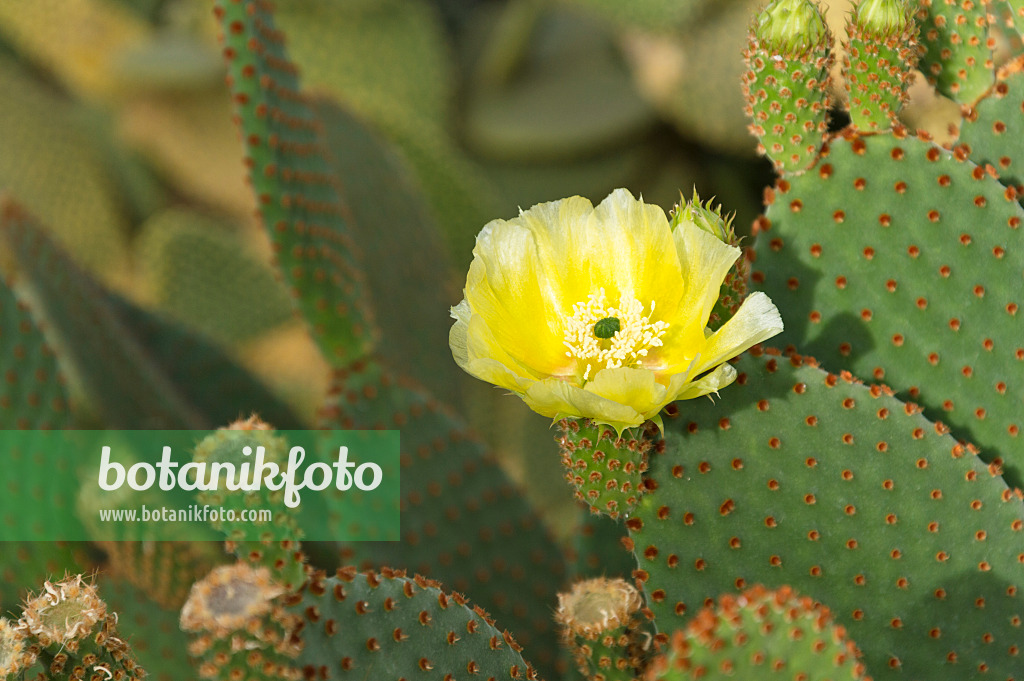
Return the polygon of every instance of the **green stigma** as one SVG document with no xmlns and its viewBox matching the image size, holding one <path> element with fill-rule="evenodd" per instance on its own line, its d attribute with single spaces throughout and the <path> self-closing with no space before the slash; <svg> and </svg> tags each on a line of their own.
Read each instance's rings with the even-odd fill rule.
<svg viewBox="0 0 1024 681">
<path fill-rule="evenodd" d="M 594 334 L 597 338 L 606 339 L 612 338 L 621 328 L 619 319 L 615 317 L 606 317 L 596 322 L 594 326 Z"/>
</svg>

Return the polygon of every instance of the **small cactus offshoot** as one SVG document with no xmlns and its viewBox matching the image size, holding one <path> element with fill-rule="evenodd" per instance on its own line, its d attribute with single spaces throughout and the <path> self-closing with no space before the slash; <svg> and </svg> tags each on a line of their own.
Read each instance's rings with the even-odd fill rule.
<svg viewBox="0 0 1024 681">
<path fill-rule="evenodd" d="M 917 28 L 912 16 L 910 4 L 907 0 L 864 0 L 855 6 L 847 25 L 847 40 L 843 71 L 849 99 L 849 110 L 853 125 L 863 131 L 877 131 L 886 130 L 898 123 L 897 115 L 908 99 L 907 91 L 913 70 L 918 60 Z"/>
<path fill-rule="evenodd" d="M 774 0 L 759 13 L 750 31 L 749 44 L 744 54 L 747 68 L 742 81 L 747 103 L 746 113 L 753 120 L 749 130 L 759 139 L 758 151 L 769 157 L 778 170 L 797 173 L 804 171 L 812 164 L 823 142 L 829 101 L 828 91 L 833 39 L 816 4 L 810 0 Z"/>
</svg>

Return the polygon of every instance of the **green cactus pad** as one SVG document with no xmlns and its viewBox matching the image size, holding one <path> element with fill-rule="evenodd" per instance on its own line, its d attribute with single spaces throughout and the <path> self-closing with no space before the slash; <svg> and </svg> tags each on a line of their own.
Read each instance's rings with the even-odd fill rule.
<svg viewBox="0 0 1024 681">
<path fill-rule="evenodd" d="M 636 567 L 636 563 L 630 550 L 625 547 L 626 531 L 622 522 L 612 520 L 603 514 L 591 514 L 588 509 L 580 509 L 580 527 L 573 535 L 574 542 L 569 553 L 571 574 L 574 579 L 607 576 L 629 576 Z"/>
<path fill-rule="evenodd" d="M 930 83 L 942 94 L 962 104 L 970 104 L 985 92 L 994 82 L 993 52 L 989 39 L 988 2 L 978 2 L 974 0 L 929 0 L 920 3 L 916 16 L 920 32 L 920 41 L 925 50 L 921 58 L 919 67 Z"/>
<path fill-rule="evenodd" d="M 1019 590 L 1024 578 L 1024 507 L 1020 494 L 1007 487 L 996 466 L 988 466 L 910 404 L 898 401 L 885 389 L 859 384 L 849 376 L 826 373 L 798 357 L 751 353 L 739 359 L 737 384 L 723 391 L 718 403 L 699 402 L 666 423 L 667 452 L 652 458 L 649 484 L 653 486 L 627 524 L 640 566 L 634 577 L 642 584 L 662 635 L 682 626 L 718 595 L 760 584 L 772 589 L 787 584 L 800 593 L 826 604 L 862 651 L 867 673 L 877 680 L 961 678 L 1011 678 L 1020 671 L 1019 630 L 1024 611 Z"/>
<path fill-rule="evenodd" d="M 544 677 L 553 677 L 558 646 L 550 614 L 567 571 L 564 553 L 491 454 L 459 418 L 425 392 L 407 381 L 400 381 L 379 366 L 365 364 L 338 373 L 320 427 L 335 428 L 401 429 L 401 454 L 402 542 L 360 542 L 347 547 L 345 561 L 352 564 L 403 568 L 442 581 L 446 587 L 470 594 L 514 633 Z"/>
<path fill-rule="evenodd" d="M 595 423 L 589 419 L 564 418 L 558 422 L 561 457 L 566 479 L 574 489 L 574 496 L 580 502 L 588 505 L 592 513 L 602 513 L 614 519 L 629 515 L 643 492 L 642 477 L 647 468 L 648 455 L 655 443 L 658 429 L 653 425 L 624 431 L 620 437 L 612 427 Z"/>
<path fill-rule="evenodd" d="M 743 90 L 747 101 L 746 112 L 751 121 L 750 130 L 759 140 L 758 151 L 770 158 L 778 170 L 793 173 L 803 172 L 812 164 L 823 141 L 829 102 L 828 91 L 832 38 L 816 5 L 810 0 L 775 0 L 762 10 L 750 31 L 749 45 L 744 53 L 747 69 L 742 78 Z"/>
<path fill-rule="evenodd" d="M 147 679 L 154 681 L 195 681 L 196 671 L 188 656 L 188 637 L 180 628 L 178 622 L 180 605 L 170 609 L 152 598 L 152 593 L 145 587 L 135 586 L 119 577 L 101 575 L 99 584 L 110 610 L 117 613 L 119 629 L 130 639 L 138 661 L 148 673 Z"/>
<path fill-rule="evenodd" d="M 781 181 L 767 194 L 770 203 L 756 243 L 753 279 L 786 314 L 787 329 L 777 342 L 799 348 L 833 370 L 848 369 L 858 376 L 892 385 L 901 396 L 926 406 L 930 418 L 952 425 L 955 433 L 980 447 L 987 461 L 1003 460 L 1010 482 L 1021 485 L 1021 410 L 1015 396 L 1024 391 L 1024 349 L 1019 278 L 1024 265 L 1019 229 L 1024 213 L 1013 195 L 984 169 L 966 160 L 963 148 L 952 154 L 898 129 L 890 136 L 836 138 L 814 172 Z"/>
<path fill-rule="evenodd" d="M 366 268 L 366 279 L 373 305 L 385 341 L 379 348 L 382 357 L 397 370 L 421 382 L 436 394 L 453 401 L 460 372 L 450 359 L 450 350 L 447 342 L 450 320 L 436 311 L 448 308 L 459 293 L 452 285 L 452 267 L 441 235 L 409 167 L 394 147 L 351 114 L 326 100 L 318 100 L 315 104 L 317 114 L 324 125 L 325 138 L 337 173 L 344 183 L 343 196 L 351 211 L 353 236 L 362 249 L 364 262 L 385 265 Z"/>
<path fill-rule="evenodd" d="M 0 416 L 0 428 L 7 430 L 36 430 L 68 428 L 72 423 L 65 382 L 53 351 L 26 303 L 19 299 L 10 285 L 0 282 Z M 51 519 L 69 536 L 84 537 L 80 521 L 74 511 L 74 500 L 52 490 L 51 478 L 54 467 L 67 467 L 69 462 L 48 452 L 24 450 L 14 447 L 0 453 L 0 464 L 7 482 L 4 489 L 9 499 L 4 508 L 16 513 L 22 504 L 47 504 L 54 512 Z M 6 545 L 11 549 L 0 561 L 0 572 L 10 573 L 1 581 L 14 587 L 0 591 L 0 603 L 12 603 L 15 589 L 78 566 L 82 548 L 75 545 L 58 545 L 18 542 Z M 0 538 L 25 537 L 21 519 L 4 513 L 0 518 Z M 17 437 L 10 433 L 9 443 L 17 442 Z"/>
<path fill-rule="evenodd" d="M 82 405 L 112 428 L 180 428 L 209 429 L 237 418 L 240 412 L 256 411 L 285 428 L 297 424 L 296 416 L 259 383 L 208 342 L 105 291 L 69 259 L 22 208 L 11 201 L 0 201 L 0 240 L 15 263 L 14 285 L 24 290 L 47 323 L 47 334 L 72 385 L 87 398 Z"/>
<path fill-rule="evenodd" d="M 5 378 L 0 385 L 0 426 L 4 429 L 50 429 L 67 427 L 71 420 L 65 382 L 53 352 L 29 311 L 27 304 L 18 299 L 8 284 L 0 282 L 0 327 L 6 331 L 0 338 L 0 373 Z"/>
<path fill-rule="evenodd" d="M 5 131 L 0 147 L 0 189 L 14 197 L 42 220 L 57 240 L 82 266 L 109 285 L 125 286 L 128 280 L 128 223 L 115 177 L 111 173 L 102 140 L 90 130 L 70 101 L 55 96 L 15 62 L 3 56 L 0 60 L 0 88 L 5 94 L 0 109 L 0 129 Z M 18 12 L 16 3 L 4 3 L 0 8 L 0 16 Z"/>
<path fill-rule="evenodd" d="M 13 431 L 5 433 L 4 446 L 0 454 L 0 467 L 4 474 L 3 491 L 5 496 L 0 513 L 0 542 L 11 541 L 21 542 L 28 538 L 43 536 L 81 539 L 88 536 L 76 507 L 76 495 L 65 485 L 54 485 L 54 475 L 74 477 L 75 462 L 70 460 L 66 453 L 39 446 L 40 438 L 31 431 Z M 26 542 L 25 546 L 32 559 L 28 565 L 19 566 L 16 571 L 39 571 L 51 560 L 58 561 L 58 567 L 66 567 L 73 554 L 68 546 L 62 549 L 42 549 Z M 27 517 L 23 510 L 27 507 L 44 510 Z M 17 560 L 6 556 L 0 563 Z M 46 574 L 33 577 L 47 577 L 52 575 Z"/>
<path fill-rule="evenodd" d="M 897 115 L 908 99 L 907 92 L 912 70 L 918 59 L 917 29 L 907 0 L 865 0 L 856 6 L 847 24 L 848 43 L 844 55 L 843 76 L 849 99 L 849 111 L 853 125 L 861 131 L 883 131 L 898 123 Z"/>
<path fill-rule="evenodd" d="M 171 209 L 154 214 L 141 226 L 135 252 L 151 289 L 153 303 L 166 315 L 226 346 L 251 340 L 292 319 L 292 305 L 287 289 L 275 277 L 274 271 L 248 249 L 243 237 L 233 234 L 229 226 L 196 212 L 180 209 Z"/>
<path fill-rule="evenodd" d="M 677 630 L 670 639 L 669 650 L 652 663 L 646 678 L 652 681 L 681 681 L 691 679 L 729 677 L 747 679 L 762 678 L 831 679 L 869 680 L 857 658 L 856 646 L 846 635 L 843 628 L 832 623 L 832 616 L 827 607 L 799 595 L 786 586 L 772 592 L 758 584 L 737 596 L 729 594 L 723 596 L 712 606 L 706 607 L 682 630 Z"/>
<path fill-rule="evenodd" d="M 329 579 L 315 578 L 302 593 L 290 599 L 295 613 L 303 616 L 304 626 L 297 632 L 304 646 L 295 663 L 309 671 L 330 670 L 331 675 L 354 679 L 379 678 L 437 679 L 458 678 L 537 679 L 534 669 L 523 659 L 520 646 L 510 634 L 497 628 L 493 619 L 479 607 L 471 607 L 462 594 L 442 592 L 439 584 L 421 577 L 409 578 L 402 573 L 389 570 L 359 574 L 353 569 L 343 569 Z"/>
<path fill-rule="evenodd" d="M 1020 196 L 1024 196 L 1024 147 L 1019 143 L 1024 136 L 1024 72 L 1024 60 L 1018 60 L 999 72 L 995 86 L 967 112 L 961 125 L 959 142 L 974 162 L 980 165 L 991 165 L 999 175 L 1000 181 Z"/>
<path fill-rule="evenodd" d="M 327 161 L 317 117 L 300 93 L 296 67 L 288 60 L 283 35 L 275 26 L 269 1 L 247 0 L 243 2 L 216 2 L 215 12 L 221 25 L 232 95 L 246 148 L 246 163 L 262 221 L 274 243 L 279 267 L 293 290 L 299 308 L 328 361 L 341 365 L 365 355 L 374 345 L 376 329 L 366 298 L 362 272 L 354 254 L 347 212 L 338 195 L 339 181 Z"/>
</svg>

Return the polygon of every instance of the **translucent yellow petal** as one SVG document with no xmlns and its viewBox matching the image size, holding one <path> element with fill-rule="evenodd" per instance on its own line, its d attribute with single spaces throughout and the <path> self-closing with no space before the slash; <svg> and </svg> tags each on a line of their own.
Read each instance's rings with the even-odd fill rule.
<svg viewBox="0 0 1024 681">
<path fill-rule="evenodd" d="M 761 292 L 755 292 L 748 296 L 734 316 L 708 338 L 697 371 L 702 372 L 738 355 L 752 346 L 776 335 L 783 330 L 783 322 L 777 309 L 768 296 Z"/>
<path fill-rule="evenodd" d="M 676 308 L 682 295 L 683 276 L 671 229 L 664 211 L 658 206 L 635 199 L 625 188 L 614 191 L 595 208 L 587 232 L 591 253 L 590 270 L 594 286 L 606 281 L 617 281 L 618 293 L 629 293 L 646 305 L 655 300 L 658 318 Z M 606 285 L 610 298 L 612 293 Z"/>
<path fill-rule="evenodd" d="M 557 201 L 539 204 L 522 213 L 514 221 L 530 231 L 536 244 L 538 260 L 544 277 L 558 301 L 563 314 L 570 314 L 573 303 L 586 299 L 589 292 L 589 271 L 591 255 L 588 250 L 587 225 L 594 210 L 590 200 L 577 196 Z"/>
<path fill-rule="evenodd" d="M 673 234 L 685 284 L 684 304 L 678 309 L 682 319 L 693 320 L 702 329 L 706 326 L 715 303 L 718 299 L 721 285 L 727 273 L 740 255 L 740 249 L 726 244 L 713 235 L 701 229 L 691 222 L 685 220 L 677 226 Z"/>
<path fill-rule="evenodd" d="M 547 377 L 538 373 L 509 354 L 498 342 L 495 336 L 482 317 L 476 314 L 472 315 L 466 328 L 466 353 L 468 364 L 483 359 L 496 361 L 508 368 L 515 375 L 531 381 Z"/>
<path fill-rule="evenodd" d="M 471 312 L 467 302 L 464 300 L 450 310 L 451 317 L 456 320 L 449 333 L 449 344 L 454 358 L 459 367 L 465 371 L 468 363 L 467 330 Z"/>
<path fill-rule="evenodd" d="M 501 347 L 519 362 L 545 374 L 561 374 L 570 371 L 563 344 L 562 302 L 550 285 L 550 280 L 543 276 L 536 243 L 530 231 L 514 221 L 493 221 L 487 225 L 478 237 L 465 289 L 466 300 L 474 314 L 481 316 Z"/>
<path fill-rule="evenodd" d="M 495 341 L 490 331 L 479 315 L 473 315 L 467 302 L 463 300 L 460 304 L 451 309 L 451 316 L 456 320 L 449 334 L 449 343 L 456 363 L 469 374 L 480 379 L 519 393 L 524 392 L 536 379 L 527 368 L 509 356 Z"/>
<path fill-rule="evenodd" d="M 734 382 L 737 376 L 735 368 L 729 364 L 722 364 L 710 373 L 687 385 L 674 399 L 679 400 L 691 399 L 716 392 Z"/>
<path fill-rule="evenodd" d="M 524 377 L 516 373 L 506 365 L 496 360 L 488 358 L 470 360 L 464 368 L 470 375 L 487 382 L 505 388 L 518 394 L 523 394 L 535 383 L 535 379 Z"/>
<path fill-rule="evenodd" d="M 671 325 L 663 338 L 664 346 L 657 356 L 660 361 L 659 369 L 668 373 L 676 373 L 688 365 L 698 353 L 704 354 L 705 328 L 719 295 L 722 282 L 740 254 L 740 250 L 724 243 L 718 238 L 687 221 L 679 224 L 673 232 L 674 244 L 681 264 L 684 287 L 682 299 L 674 310 L 666 312 L 666 319 Z"/>
<path fill-rule="evenodd" d="M 585 199 L 577 197 L 539 205 L 521 214 L 519 221 L 534 233 L 547 276 L 558 282 L 557 287 L 567 304 L 564 313 L 570 313 L 572 304 L 586 300 L 591 293 L 602 287 L 613 304 L 618 302 L 620 294 L 629 293 L 646 305 L 655 300 L 658 310 L 675 308 L 680 294 L 681 275 L 667 219 L 661 208 L 635 199 L 626 189 L 615 190 L 595 208 Z"/>
<path fill-rule="evenodd" d="M 641 425 L 645 419 L 642 414 L 628 405 L 612 401 L 567 382 L 557 379 L 547 379 L 531 385 L 523 396 L 524 400 L 531 409 L 545 416 L 553 418 L 557 416 L 571 416 L 591 418 L 601 423 L 606 423 L 619 429 Z"/>
<path fill-rule="evenodd" d="M 593 380 L 586 384 L 585 390 L 610 400 L 628 405 L 642 415 L 658 411 L 672 399 L 665 386 L 657 382 L 654 373 L 647 370 L 632 368 L 615 368 L 598 371 Z"/>
</svg>

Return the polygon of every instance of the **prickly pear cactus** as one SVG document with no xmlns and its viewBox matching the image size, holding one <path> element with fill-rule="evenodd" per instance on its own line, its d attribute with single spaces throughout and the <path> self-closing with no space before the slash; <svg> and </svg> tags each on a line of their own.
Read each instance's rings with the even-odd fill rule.
<svg viewBox="0 0 1024 681">
<path fill-rule="evenodd" d="M 766 193 L 766 213 L 755 223 L 756 241 L 749 252 L 752 285 L 768 292 L 786 319 L 786 332 L 773 342 L 787 350 L 740 360 L 738 388 L 715 406 L 697 405 L 666 424 L 666 455 L 652 458 L 647 493 L 627 525 L 639 565 L 636 577 L 650 599 L 663 642 L 720 593 L 762 584 L 772 589 L 787 585 L 827 606 L 858 647 L 866 673 L 875 678 L 1016 677 L 1020 670 L 1015 632 L 1022 615 L 1017 596 L 1022 576 L 1019 533 L 1024 527 L 1020 485 L 1019 404 L 1023 355 L 1018 309 L 1020 203 L 1012 166 L 1020 146 L 1003 136 L 1019 115 L 1009 102 L 1013 68 L 996 73 L 989 55 L 987 4 L 928 2 L 915 6 L 864 0 L 854 8 L 844 78 L 850 90 L 852 125 L 818 144 L 799 168 L 777 165 L 782 175 Z M 910 48 L 916 31 L 925 47 L 921 69 L 966 106 L 962 141 L 945 149 L 894 120 L 916 53 Z M 768 148 L 773 143 L 754 112 L 754 131 Z M 776 92 L 764 106 L 787 106 Z M 777 62 L 787 63 L 784 40 Z"/>
<path fill-rule="evenodd" d="M 669 226 L 680 260 L 692 257 L 678 308 L 699 307 L 700 322 L 684 334 L 719 364 L 672 346 L 672 360 L 703 396 L 643 411 L 646 423 L 621 430 L 560 411 L 543 455 L 562 458 L 570 513 L 540 515 L 512 479 L 534 485 L 538 471 L 499 461 L 460 415 L 437 398 L 463 396 L 444 351 L 449 274 L 434 220 L 468 197 L 443 191 L 455 176 L 414 177 L 440 166 L 447 137 L 438 135 L 448 89 L 415 82 L 429 125 L 405 125 L 384 106 L 382 136 L 342 106 L 357 78 L 321 84 L 331 70 L 348 68 L 317 40 L 324 2 L 289 10 L 318 97 L 308 97 L 269 1 L 219 0 L 214 5 L 260 236 L 239 228 L 273 267 L 235 268 L 234 240 L 206 233 L 208 222 L 162 235 L 159 220 L 146 220 L 134 252 L 223 254 L 202 267 L 178 268 L 179 255 L 140 259 L 161 270 L 134 278 L 184 327 L 106 289 L 129 275 L 97 268 L 96 252 L 60 236 L 71 227 L 44 222 L 89 216 L 72 208 L 49 213 L 17 171 L 0 201 L 0 424 L 8 429 L 79 426 L 209 428 L 233 423 L 196 444 L 195 461 L 229 462 L 242 442 L 263 443 L 279 463 L 287 445 L 269 428 L 314 424 L 284 405 L 244 368 L 247 346 L 287 326 L 298 331 L 318 361 L 317 427 L 400 430 L 400 541 L 299 543 L 311 512 L 336 529 L 351 521 L 340 494 L 289 515 L 275 493 L 236 496 L 205 489 L 198 502 L 278 508 L 259 541 L 244 542 L 231 520 L 217 526 L 228 542 L 112 542 L 8 546 L 2 605 L 15 610 L 16 589 L 37 584 L 14 621 L 0 618 L 0 674 L 5 678 L 74 679 L 163 679 L 586 679 L 590 681 L 761 678 L 820 680 L 1021 679 L 1024 504 L 1021 438 L 1024 350 L 1020 305 L 1024 78 L 1020 2 L 858 0 L 848 18 L 843 73 L 851 124 L 828 134 L 833 41 L 822 8 L 811 0 L 771 0 L 751 22 L 743 83 L 752 130 L 779 177 L 767 191 L 753 241 L 744 244 L 727 216 L 695 195 L 666 217 L 651 207 L 649 219 Z M 634 364 L 611 366 L 623 388 L 599 396 L 619 404 L 666 387 L 649 364 L 682 337 L 651 303 Z M 900 122 L 915 68 L 963 108 L 956 142 L 945 147 Z M 14 452 L 2 461 L 11 500 L 45 505 L 74 531 L 96 530 L 45 484 L 53 468 Z M 62 45 L 0 0 L 0 32 L 41 66 L 51 66 Z M 147 203 L 135 195 L 107 210 L 127 219 L 204 213 L 171 190 Z M 180 297 L 222 281 L 225 300 L 264 306 L 245 329 L 223 314 L 223 301 L 203 310 Z M 103 69 L 57 63 L 51 77 L 95 98 L 112 97 Z M 189 3 L 151 3 L 131 9 L 184 29 Z M 104 206 L 131 164 L 110 168 L 100 144 L 88 164 L 102 169 Z M 611 314 L 581 328 L 610 343 L 625 322 Z M 430 23 L 430 72 L 442 72 L 439 28 Z M 77 0 L 54 26 L 66 30 L 94 1 Z M 368 23 L 383 9 L 363 1 L 346 10 Z M 741 339 L 772 340 L 731 361 L 724 346 L 749 348 Z M 69 196 L 92 186 L 70 182 L 38 191 Z M 643 279 L 647 265 L 609 257 Z M 9 512 L 0 518 L 4 533 L 19 521 Z M 500 273 L 504 251 L 483 265 Z M 500 433 L 497 416 L 477 419 Z M 285 301 L 271 272 L 292 291 Z M 708 286 L 704 269 L 723 275 Z M 412 40 L 400 60 L 418 53 Z"/>
<path fill-rule="evenodd" d="M 1007 110 L 1012 74 L 1004 72 L 998 85 L 970 107 L 961 142 L 947 150 L 932 143 L 926 134 L 915 134 L 899 126 L 886 134 L 872 135 L 853 126 L 823 144 L 813 168 L 802 176 L 784 174 L 766 194 L 767 210 L 758 222 L 752 278 L 787 311 L 787 332 L 778 343 L 813 355 L 832 370 L 848 369 L 861 378 L 889 384 L 904 398 L 922 404 L 931 418 L 950 424 L 955 434 L 979 447 L 987 461 L 999 461 L 1010 481 L 1020 485 L 1020 410 L 1013 396 L 1024 389 L 1024 350 L 1022 346 L 1017 279 L 1021 268 L 1018 228 L 1023 220 L 1012 163 L 1020 144 L 1009 144 L 1005 132 L 1021 114 Z M 967 13 L 965 32 L 986 21 L 981 7 Z M 952 31 L 956 23 L 934 18 Z M 949 3 L 934 3 L 933 9 L 945 11 Z"/>
</svg>

